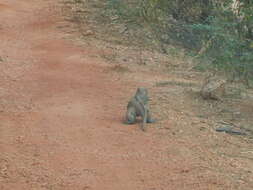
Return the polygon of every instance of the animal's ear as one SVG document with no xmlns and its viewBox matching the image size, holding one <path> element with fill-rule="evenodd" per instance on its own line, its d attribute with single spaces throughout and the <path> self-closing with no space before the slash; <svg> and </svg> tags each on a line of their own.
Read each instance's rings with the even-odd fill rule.
<svg viewBox="0 0 253 190">
<path fill-rule="evenodd" d="M 138 94 L 147 95 L 148 93 L 147 89 L 143 87 L 138 87 L 140 88 L 137 88 L 136 94 Z"/>
<path fill-rule="evenodd" d="M 148 91 L 147 88 L 142 88 L 141 90 L 143 94 L 148 95 Z"/>
<path fill-rule="evenodd" d="M 135 92 L 140 93 L 141 92 L 141 88 L 140 87 L 136 89 L 138 90 Z"/>
</svg>

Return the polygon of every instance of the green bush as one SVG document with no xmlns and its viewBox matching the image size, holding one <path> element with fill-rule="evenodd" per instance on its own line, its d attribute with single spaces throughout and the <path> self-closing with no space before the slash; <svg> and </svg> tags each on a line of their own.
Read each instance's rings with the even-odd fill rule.
<svg viewBox="0 0 253 190">
<path fill-rule="evenodd" d="M 115 14 L 123 18 L 137 22 L 146 22 L 152 30 L 155 37 L 163 44 L 170 44 L 180 46 L 195 54 L 199 59 L 208 60 L 215 69 L 225 71 L 235 77 L 243 78 L 248 82 L 253 76 L 253 0 L 241 0 L 241 3 L 235 12 L 231 7 L 232 0 L 223 0 L 219 1 L 213 0 L 138 0 L 132 1 L 108 0 L 108 5 L 116 11 Z"/>
<path fill-rule="evenodd" d="M 118 0 L 107 0 L 107 9 L 114 11 L 112 13 L 118 16 L 126 21 L 131 22 L 136 19 L 140 18 L 140 11 L 141 7 L 140 4 L 140 0 L 134 1 L 124 0 L 126 1 Z"/>
<path fill-rule="evenodd" d="M 253 12 L 251 12 L 251 20 L 248 14 L 242 19 L 248 19 L 245 24 L 243 20 L 239 20 L 237 15 L 230 9 L 224 10 L 217 8 L 214 16 L 210 16 L 207 23 L 193 24 L 188 27 L 190 27 L 199 34 L 201 34 L 202 46 L 199 52 L 199 57 L 204 56 L 208 57 L 211 61 L 214 67 L 218 70 L 224 70 L 230 73 L 235 77 L 243 78 L 248 84 L 253 75 L 253 46 L 252 48 L 253 39 L 250 34 L 250 30 L 246 29 L 246 23 L 252 22 L 252 16 Z"/>
</svg>

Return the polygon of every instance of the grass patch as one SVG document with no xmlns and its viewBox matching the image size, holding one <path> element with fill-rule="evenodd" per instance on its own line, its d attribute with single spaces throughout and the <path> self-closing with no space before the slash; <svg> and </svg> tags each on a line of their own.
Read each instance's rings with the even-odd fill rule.
<svg viewBox="0 0 253 190">
<path fill-rule="evenodd" d="M 162 82 L 158 82 L 154 85 L 157 87 L 173 86 L 189 87 L 197 86 L 197 84 L 189 82 L 173 81 L 160 81 Z"/>
</svg>

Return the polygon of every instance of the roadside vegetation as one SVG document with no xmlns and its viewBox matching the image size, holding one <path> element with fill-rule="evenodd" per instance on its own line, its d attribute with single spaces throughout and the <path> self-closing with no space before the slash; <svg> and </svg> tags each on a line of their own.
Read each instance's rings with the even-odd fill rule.
<svg viewBox="0 0 253 190">
<path fill-rule="evenodd" d="M 170 102 L 166 109 L 170 110 L 176 106 L 179 110 L 178 99 L 184 99 L 182 109 L 186 109 L 184 104 L 189 104 L 189 109 L 195 108 L 196 115 L 202 117 L 202 115 L 212 121 L 228 121 L 240 127 L 252 130 L 251 107 L 252 103 L 253 65 L 253 20 L 252 1 L 241 1 L 225 0 L 221 1 L 209 0 L 191 0 L 187 1 L 177 0 L 64 0 L 65 4 L 71 11 L 65 11 L 71 13 L 66 17 L 74 23 L 81 36 L 78 42 L 85 45 L 94 44 L 101 49 L 100 57 L 112 65 L 111 69 L 119 74 L 121 78 L 130 76 L 137 71 L 140 75 L 144 72 L 155 71 L 169 76 L 167 80 L 156 81 L 154 86 L 178 91 L 176 97 L 169 95 L 167 103 Z M 220 75 L 227 78 L 229 82 L 226 86 L 226 94 L 222 101 L 217 103 L 203 100 L 197 95 L 204 80 L 210 73 Z M 176 98 L 174 106 L 170 101 Z M 167 118 L 167 113 L 160 117 Z M 158 99 L 157 104 L 161 104 Z"/>
<path fill-rule="evenodd" d="M 165 53 L 171 53 L 168 47 L 172 46 L 186 50 L 187 54 L 192 56 L 200 63 L 195 68 L 201 70 L 211 69 L 224 72 L 229 76 L 231 80 L 240 80 L 249 86 L 253 78 L 253 1 L 245 0 L 225 0 L 221 1 L 211 0 L 191 0 L 187 1 L 183 0 L 137 0 L 133 1 L 107 0 L 107 5 L 114 14 L 119 17 L 125 22 L 129 24 L 133 23 L 149 27 L 152 34 L 155 39 L 160 45 L 161 50 Z"/>
</svg>

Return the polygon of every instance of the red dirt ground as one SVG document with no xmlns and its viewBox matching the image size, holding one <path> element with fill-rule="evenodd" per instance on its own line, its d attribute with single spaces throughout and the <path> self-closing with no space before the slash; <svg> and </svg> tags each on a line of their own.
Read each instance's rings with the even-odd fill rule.
<svg viewBox="0 0 253 190">
<path fill-rule="evenodd" d="M 96 56 L 100 51 L 95 47 L 81 47 L 66 38 L 67 34 L 57 28 L 65 23 L 60 13 L 60 2 L 56 0 L 1 0 L 0 5 L 0 98 L 0 190 L 26 190 L 30 189 L 43 190 L 47 189 L 56 190 L 87 190 L 91 189 L 126 190 L 209 189 L 252 189 L 253 185 L 250 179 L 253 175 L 250 161 L 240 161 L 239 158 L 233 159 L 216 156 L 211 160 L 210 155 L 215 153 L 207 150 L 216 144 L 189 144 L 187 138 L 181 139 L 177 137 L 167 136 L 166 130 L 155 129 L 155 124 L 145 133 L 141 132 L 137 125 L 127 126 L 122 124 L 127 99 L 133 94 L 135 88 L 143 83 L 118 79 L 117 75 L 106 72 L 109 66 Z M 225 143 L 231 140 L 225 134 L 219 142 Z M 244 146 L 244 141 L 238 140 L 240 146 Z M 235 176 L 226 173 L 235 170 Z M 168 127 L 172 127 L 170 121 L 166 121 Z M 225 164 L 226 170 L 219 171 Z"/>
</svg>

